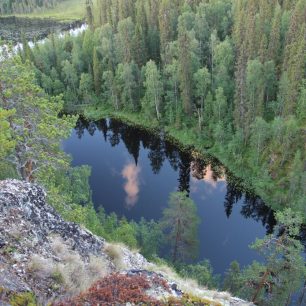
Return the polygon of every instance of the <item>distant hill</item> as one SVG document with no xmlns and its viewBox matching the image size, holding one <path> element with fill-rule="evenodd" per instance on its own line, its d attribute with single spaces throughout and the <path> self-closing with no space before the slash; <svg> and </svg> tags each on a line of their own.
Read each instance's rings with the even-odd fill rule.
<svg viewBox="0 0 306 306">
<path fill-rule="evenodd" d="M 65 1 L 66 0 L 0 0 L 0 15 L 9 14 L 14 14 L 12 13 L 21 14 L 30 13 L 34 11 L 38 11 L 46 8 L 50 8 L 54 7 L 57 3 Z"/>
</svg>

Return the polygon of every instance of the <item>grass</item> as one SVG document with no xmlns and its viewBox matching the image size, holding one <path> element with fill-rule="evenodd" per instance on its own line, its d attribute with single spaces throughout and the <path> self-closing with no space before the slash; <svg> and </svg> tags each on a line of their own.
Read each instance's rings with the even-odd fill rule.
<svg viewBox="0 0 306 306">
<path fill-rule="evenodd" d="M 103 251 L 107 254 L 113 263 L 117 271 L 118 271 L 122 270 L 126 268 L 126 266 L 123 259 L 122 250 L 122 245 L 121 245 L 117 243 L 108 243 L 106 244 L 105 245 Z"/>
<path fill-rule="evenodd" d="M 178 275 L 176 271 L 165 263 L 161 262 L 162 263 L 156 263 L 148 267 L 148 270 L 154 272 L 158 274 L 162 274 L 168 281 L 173 281 L 177 284 L 179 289 L 184 293 L 183 297 L 177 305 L 201 305 L 220 306 L 225 304 L 229 304 L 228 301 L 232 295 L 226 292 L 220 292 L 216 290 L 210 290 L 203 286 L 200 286 L 196 280 L 192 279 L 184 278 Z M 171 305 L 176 305 L 174 300 L 172 304 L 170 300 L 169 303 Z"/>
<path fill-rule="evenodd" d="M 85 0 L 67 0 L 60 3 L 53 8 L 49 8 L 27 14 L 15 14 L 13 15 L 19 17 L 38 18 L 50 18 L 55 19 L 59 21 L 66 22 L 84 19 L 85 15 Z"/>
</svg>

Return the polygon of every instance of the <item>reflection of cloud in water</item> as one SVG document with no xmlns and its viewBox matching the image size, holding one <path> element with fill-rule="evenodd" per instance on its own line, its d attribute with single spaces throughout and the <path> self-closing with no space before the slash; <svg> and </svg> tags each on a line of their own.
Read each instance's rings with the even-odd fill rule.
<svg viewBox="0 0 306 306">
<path fill-rule="evenodd" d="M 225 176 L 223 175 L 220 177 L 216 179 L 214 177 L 214 173 L 211 167 L 211 165 L 209 165 L 204 169 L 203 170 L 203 179 L 197 179 L 195 175 L 192 174 L 191 177 L 191 192 L 195 193 L 198 192 L 199 187 L 198 184 L 203 181 L 209 185 L 211 188 L 206 192 L 212 193 L 214 188 L 215 189 L 216 189 L 218 184 L 218 182 L 225 182 L 226 180 Z"/>
<path fill-rule="evenodd" d="M 139 188 L 140 183 L 139 180 L 139 176 L 141 169 L 138 165 L 137 167 L 134 163 L 129 163 L 123 168 L 122 173 L 121 172 L 123 178 L 127 180 L 125 184 L 124 185 L 124 189 L 127 194 L 125 201 L 128 206 L 128 207 L 132 207 L 136 204 L 138 200 Z"/>
</svg>

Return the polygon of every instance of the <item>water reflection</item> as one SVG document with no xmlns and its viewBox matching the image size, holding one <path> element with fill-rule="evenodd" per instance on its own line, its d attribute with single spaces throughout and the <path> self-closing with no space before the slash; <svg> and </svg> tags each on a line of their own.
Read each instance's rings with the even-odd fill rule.
<svg viewBox="0 0 306 306">
<path fill-rule="evenodd" d="M 126 181 L 124 185 L 124 189 L 127 195 L 126 196 L 125 201 L 128 207 L 130 208 L 134 206 L 137 203 L 138 199 L 140 181 L 139 179 L 139 175 L 141 171 L 141 168 L 137 166 L 133 163 L 129 163 L 123 168 L 122 173 L 121 172 L 123 178 L 127 180 Z"/>
<path fill-rule="evenodd" d="M 209 184 L 209 185 L 212 189 L 216 189 L 219 182 L 224 182 L 226 181 L 225 174 L 220 174 L 220 177 L 216 177 L 215 173 L 212 168 L 212 165 L 210 164 L 207 166 L 203 165 L 200 167 L 198 166 L 199 162 L 195 161 L 191 161 L 191 172 L 192 178 L 193 190 L 197 190 L 197 186 L 201 181 L 202 180 Z M 206 167 L 203 169 L 201 168 Z"/>
<path fill-rule="evenodd" d="M 125 181 L 123 185 L 125 193 L 125 204 L 130 208 L 134 207 L 138 200 L 140 191 L 140 182 L 139 177 L 141 168 L 138 163 L 141 147 L 148 151 L 147 156 L 150 162 L 150 166 L 153 174 L 159 174 L 166 160 L 170 165 L 174 171 L 178 171 L 178 190 L 187 192 L 188 195 L 197 192 L 199 184 L 204 181 L 211 189 L 205 192 L 212 192 L 217 188 L 218 184 L 222 184 L 222 188 L 226 189 L 226 193 L 224 201 L 224 210 L 227 218 L 230 218 L 235 204 L 243 200 L 240 213 L 243 217 L 253 219 L 262 223 L 268 233 L 272 232 L 275 222 L 272 210 L 265 205 L 261 199 L 249 193 L 244 192 L 240 181 L 236 178 L 221 164 L 214 158 L 210 156 L 203 158 L 193 157 L 189 151 L 182 151 L 174 144 L 165 140 L 164 135 L 155 135 L 143 129 L 129 126 L 117 120 L 109 119 L 105 119 L 95 122 L 88 122 L 80 118 L 77 123 L 76 128 L 76 135 L 81 139 L 86 129 L 92 137 L 98 130 L 102 134 L 105 141 L 110 143 L 113 148 L 123 143 L 129 154 L 133 157 L 134 161 L 126 164 L 121 172 L 121 176 Z"/>
<path fill-rule="evenodd" d="M 71 137 L 63 143 L 64 150 L 72 155 L 74 166 L 88 164 L 92 169 L 90 180 L 93 202 L 97 210 L 102 205 L 107 213 L 115 212 L 119 217 L 124 217 L 138 221 L 142 218 L 158 220 L 162 217 L 162 212 L 167 206 L 169 193 L 178 190 L 187 192 L 197 206 L 198 215 L 201 220 L 199 228 L 200 249 L 199 260 L 208 258 L 212 264 L 216 273 L 223 273 L 228 267 L 231 261 L 236 260 L 243 266 L 260 259 L 256 253 L 248 247 L 257 237 L 263 237 L 266 232 L 271 233 L 275 224 L 273 212 L 260 198 L 244 190 L 242 182 L 238 179 L 216 159 L 211 156 L 201 157 L 191 150 L 182 150 L 175 143 L 166 140 L 164 134 L 152 134 L 145 130 L 129 126 L 117 120 L 106 119 L 95 122 L 88 122 L 81 119 L 77 122 L 75 131 Z M 301 234 L 302 241 L 306 244 L 306 229 Z"/>
</svg>

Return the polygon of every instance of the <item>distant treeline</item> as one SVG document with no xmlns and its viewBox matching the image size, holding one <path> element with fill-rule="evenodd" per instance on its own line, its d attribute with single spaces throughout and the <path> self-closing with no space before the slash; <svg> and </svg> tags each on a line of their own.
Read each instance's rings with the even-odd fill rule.
<svg viewBox="0 0 306 306">
<path fill-rule="evenodd" d="M 66 0 L 0 0 L 0 15 L 6 14 L 19 13 L 29 13 L 42 8 L 48 8 L 52 7 L 58 3 Z"/>
</svg>

